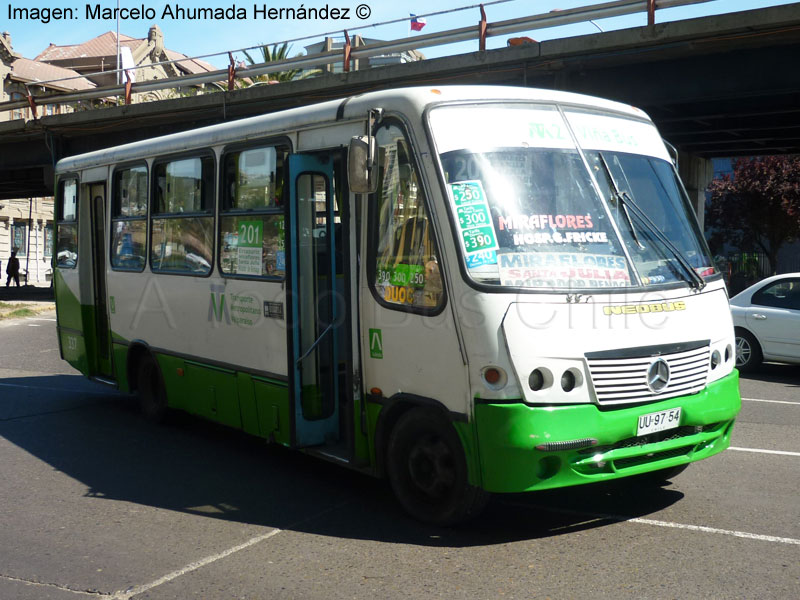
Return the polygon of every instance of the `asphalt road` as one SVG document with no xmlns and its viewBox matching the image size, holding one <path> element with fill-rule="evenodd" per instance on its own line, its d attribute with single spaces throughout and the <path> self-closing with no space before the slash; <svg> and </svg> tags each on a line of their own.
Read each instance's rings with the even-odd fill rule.
<svg viewBox="0 0 800 600">
<path fill-rule="evenodd" d="M 134 402 L 82 378 L 58 357 L 52 313 L 0 325 L 0 600 L 152 599 L 509 598 L 799 598 L 800 586 L 800 367 L 769 365 L 759 376 L 742 379 L 743 406 L 730 451 L 692 466 L 665 488 L 646 491 L 624 486 L 588 487 L 548 493 L 494 497 L 482 519 L 457 529 L 438 529 L 416 523 L 401 512 L 384 483 L 189 417 L 165 426 L 151 426 L 138 415 Z"/>
</svg>

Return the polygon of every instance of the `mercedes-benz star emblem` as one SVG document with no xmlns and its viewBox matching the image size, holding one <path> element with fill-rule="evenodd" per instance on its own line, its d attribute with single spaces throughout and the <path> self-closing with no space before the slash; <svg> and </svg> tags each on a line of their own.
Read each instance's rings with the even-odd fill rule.
<svg viewBox="0 0 800 600">
<path fill-rule="evenodd" d="M 663 391 L 668 385 L 670 378 L 670 367 L 666 360 L 659 358 L 650 365 L 647 372 L 647 383 L 648 387 L 652 392 L 657 394 Z"/>
</svg>

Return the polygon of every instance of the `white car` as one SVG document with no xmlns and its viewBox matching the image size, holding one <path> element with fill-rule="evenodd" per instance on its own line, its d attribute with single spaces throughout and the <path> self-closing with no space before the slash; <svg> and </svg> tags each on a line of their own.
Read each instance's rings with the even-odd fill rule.
<svg viewBox="0 0 800 600">
<path fill-rule="evenodd" d="M 750 371 L 756 369 L 763 360 L 786 363 L 800 364 L 800 273 L 788 273 L 767 278 L 751 286 L 735 296 L 730 301 L 736 337 L 736 366 L 742 371 Z"/>
</svg>

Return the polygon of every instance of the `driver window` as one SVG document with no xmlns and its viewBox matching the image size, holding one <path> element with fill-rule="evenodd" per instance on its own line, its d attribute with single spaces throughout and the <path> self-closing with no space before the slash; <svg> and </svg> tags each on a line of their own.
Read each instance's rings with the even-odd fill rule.
<svg viewBox="0 0 800 600">
<path fill-rule="evenodd" d="M 443 289 L 439 262 L 423 189 L 417 170 L 413 162 L 410 146 L 399 128 L 390 124 L 381 127 L 377 134 L 379 177 L 377 199 L 372 203 L 371 234 L 371 248 L 374 267 L 373 291 L 386 304 L 416 308 L 435 308 L 443 301 Z"/>
</svg>

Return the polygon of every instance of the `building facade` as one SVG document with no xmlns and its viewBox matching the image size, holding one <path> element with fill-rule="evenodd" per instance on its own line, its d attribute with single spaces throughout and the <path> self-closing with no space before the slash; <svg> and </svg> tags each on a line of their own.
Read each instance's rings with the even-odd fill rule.
<svg viewBox="0 0 800 600">
<path fill-rule="evenodd" d="M 3 279 L 6 275 L 5 270 L 12 251 L 16 251 L 20 264 L 20 284 L 44 284 L 52 280 L 52 259 L 54 244 L 53 198 L 32 198 L 30 199 L 8 200 L 0 201 L 0 260 Z"/>
<path fill-rule="evenodd" d="M 24 58 L 13 50 L 11 34 L 4 32 L 0 34 L 0 102 L 25 101 L 29 94 L 36 99 L 36 114 L 28 105 L 0 111 L 0 122 L 23 120 L 93 108 L 115 101 L 105 100 L 64 104 L 47 104 L 44 98 L 70 92 L 89 90 L 116 84 L 117 38 L 115 32 L 108 32 L 81 44 L 62 46 L 52 44 L 33 59 Z M 54 245 L 54 198 L 25 198 L 0 201 L 0 275 L 5 278 L 5 269 L 12 251 L 16 251 L 20 262 L 21 283 L 43 285 L 52 279 L 52 256 Z M 215 67 L 164 47 L 163 34 L 157 26 L 151 26 L 145 39 L 119 35 L 123 67 L 129 68 L 133 80 L 142 81 L 213 71 Z M 156 100 L 176 92 L 136 94 L 132 100 L 137 102 Z"/>
</svg>

